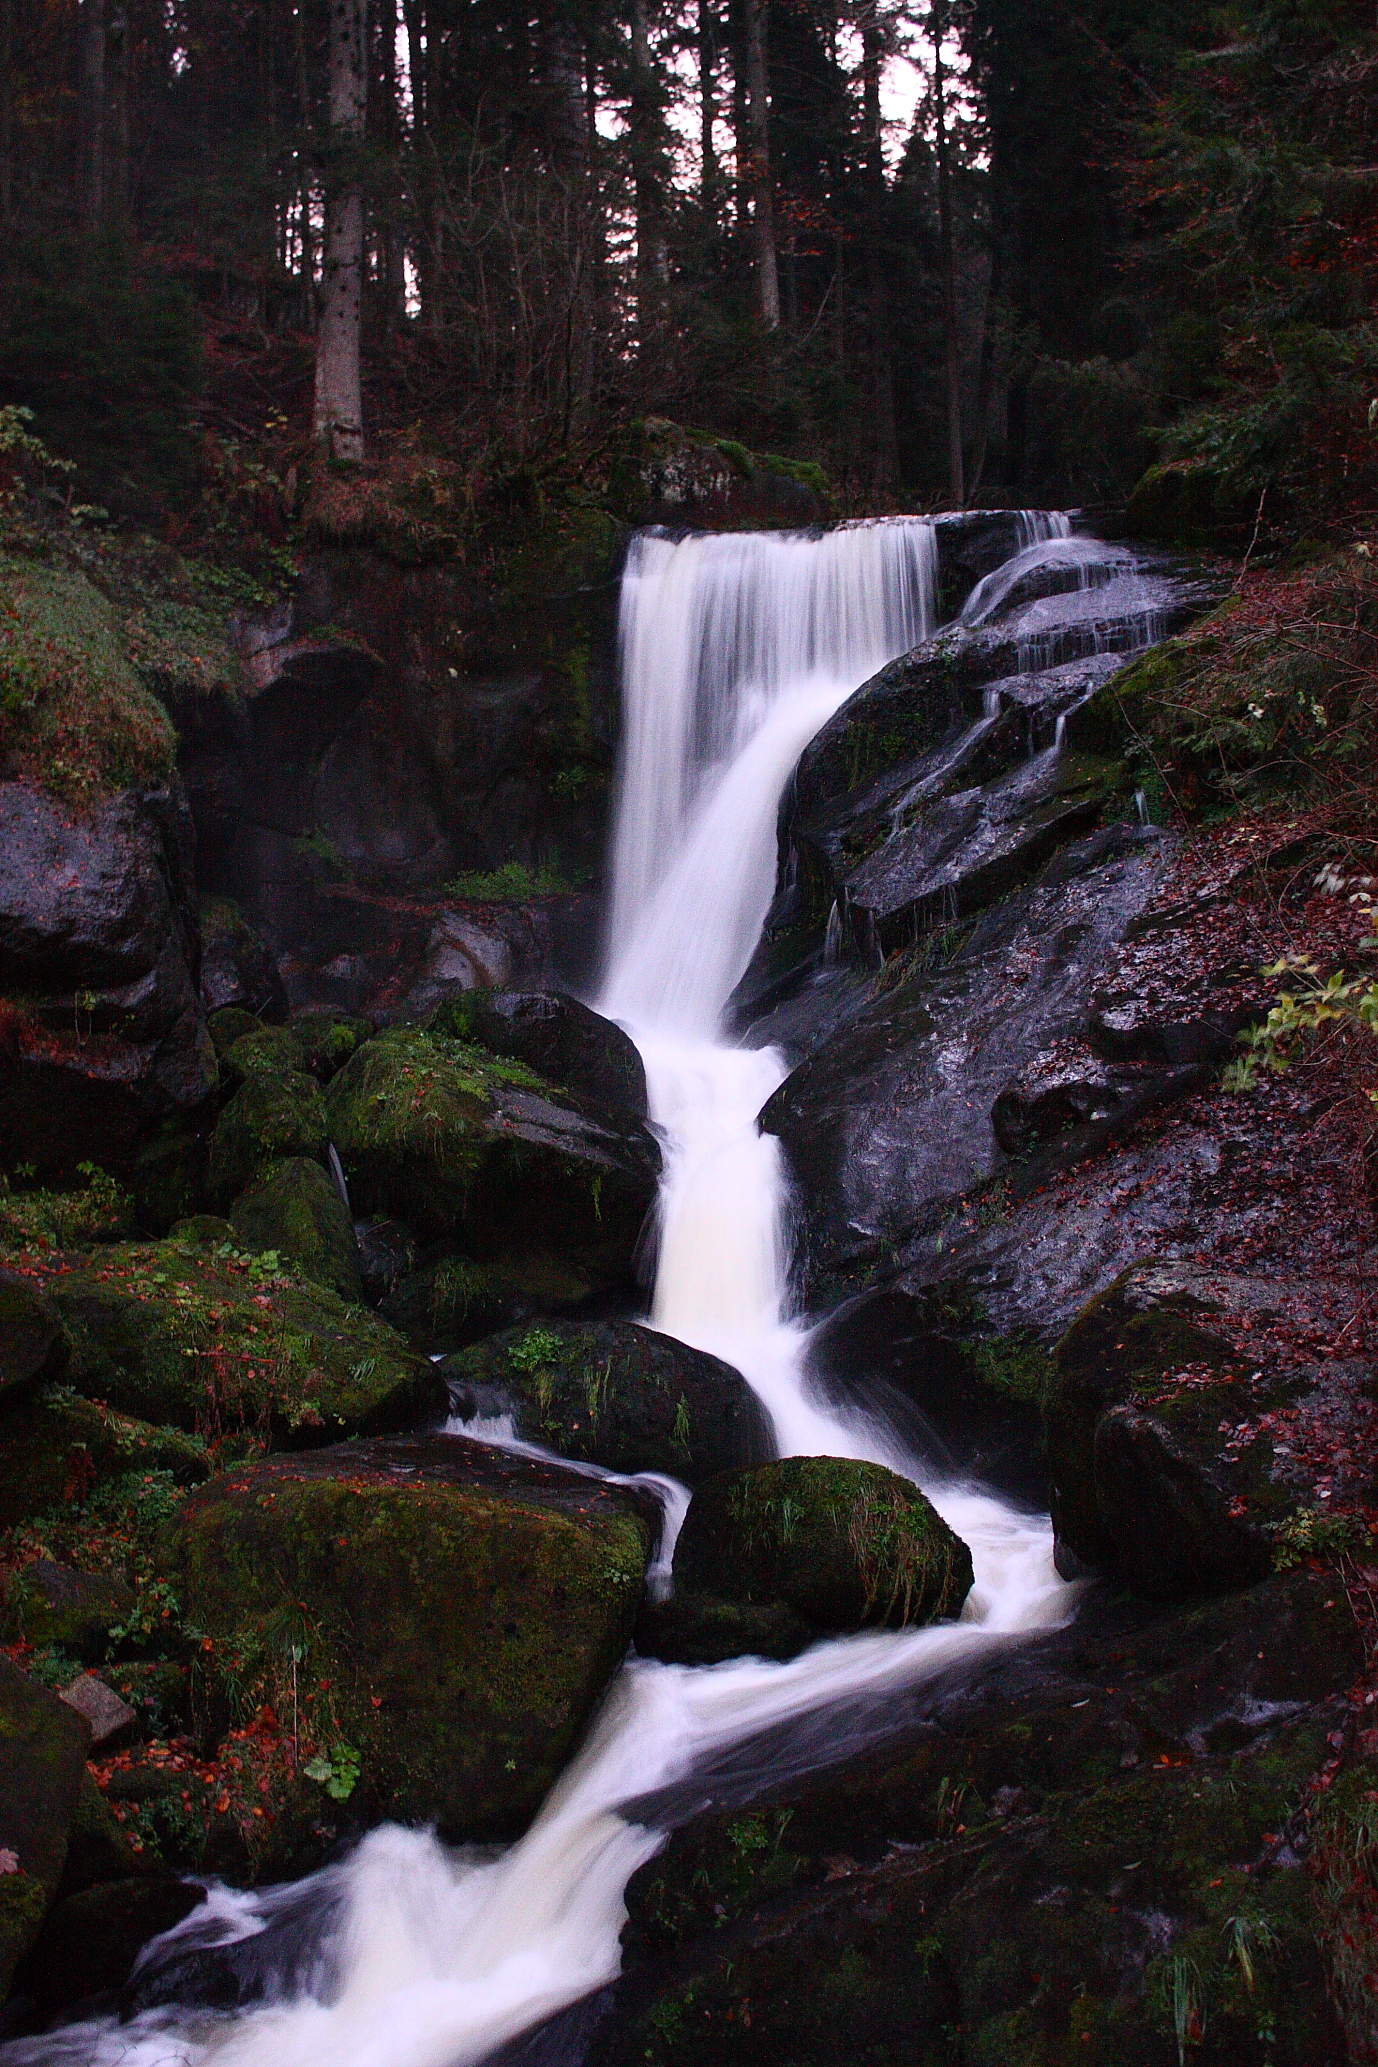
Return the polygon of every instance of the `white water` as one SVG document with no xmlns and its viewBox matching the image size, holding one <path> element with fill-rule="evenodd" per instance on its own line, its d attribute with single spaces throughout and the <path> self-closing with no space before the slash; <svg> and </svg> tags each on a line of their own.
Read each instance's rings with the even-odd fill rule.
<svg viewBox="0 0 1378 2067">
<path fill-rule="evenodd" d="M 1055 1578 L 1047 1520 L 1020 1515 L 977 1487 L 940 1482 L 886 1430 L 812 1396 L 802 1368 L 807 1329 L 788 1313 L 786 1187 L 777 1142 L 759 1132 L 755 1116 L 784 1073 L 776 1052 L 733 1049 L 719 1035 L 720 1015 L 753 947 L 772 890 L 777 800 L 800 748 L 850 690 L 931 626 L 932 529 L 914 520 L 807 538 L 642 539 L 631 562 L 623 618 L 628 747 L 619 807 L 615 928 L 604 1008 L 630 1025 L 646 1061 L 652 1112 L 667 1141 L 652 1326 L 724 1356 L 744 1373 L 769 1412 L 782 1453 L 873 1457 L 917 1479 L 972 1550 L 976 1579 L 960 1623 L 825 1642 L 786 1665 L 746 1659 L 698 1670 L 633 1659 L 618 1677 L 581 1752 L 521 1842 L 497 1857 L 445 1850 L 430 1834 L 384 1826 L 318 1883 L 345 1892 L 341 1920 L 313 1994 L 227 2019 L 201 2014 L 151 2015 L 124 2027 L 91 2026 L 7 2049 L 5 2059 L 135 2067 L 461 2067 L 616 1975 L 626 1880 L 664 1839 L 619 1810 L 690 1774 L 703 1760 L 791 1718 L 922 1683 L 963 1657 L 1069 1615 L 1075 1592 Z M 261 1898 L 218 1896 L 226 1937 L 262 1930 L 267 1906 Z"/>
</svg>

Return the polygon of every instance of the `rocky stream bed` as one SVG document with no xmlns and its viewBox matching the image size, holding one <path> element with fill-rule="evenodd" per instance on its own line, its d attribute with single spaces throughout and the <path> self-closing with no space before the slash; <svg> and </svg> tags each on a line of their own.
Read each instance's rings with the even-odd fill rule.
<svg viewBox="0 0 1378 2067">
<path fill-rule="evenodd" d="M 1193 2061 L 1307 2067 L 1373 2059 L 1378 1771 L 1378 1404 L 1371 1341 L 1374 1179 L 1362 1094 L 1342 1047 L 1317 1048 L 1284 1076 L 1225 1073 L 1275 993 L 1261 971 L 1289 949 L 1352 964 L 1362 929 L 1316 815 L 1286 801 L 1188 829 L 1147 822 L 1135 722 L 1136 648 L 1180 631 L 1220 601 L 1221 575 L 1073 537 L 1037 552 L 1005 512 L 936 521 L 941 630 L 856 689 L 806 748 L 781 806 L 778 894 L 731 1010 L 743 1045 L 782 1050 L 788 1071 L 760 1115 L 790 1174 L 808 1370 L 819 1398 L 884 1422 L 944 1471 L 1053 1516 L 1059 1573 L 1083 1588 L 1067 1625 L 1003 1640 L 914 1687 L 857 1695 L 742 1737 L 623 1813 L 670 1836 L 629 1881 L 621 1976 L 503 2045 L 504 2063 L 1070 2067 Z M 558 969 L 563 903 L 440 900 L 334 1004 L 289 1008 L 277 942 L 203 897 L 193 813 L 177 782 L 75 812 L 16 782 L 0 793 L 0 1520 L 6 1585 L 0 1683 L 0 1984 L 16 2059 L 72 2061 L 61 2032 L 178 2003 L 227 2012 L 294 1988 L 328 1936 L 328 1900 L 231 1948 L 193 1930 L 135 1967 L 145 1942 L 204 1907 L 207 1877 L 258 1887 L 321 1870 L 381 1820 L 433 1825 L 449 1844 L 518 1839 L 574 1753 L 627 1651 L 692 1667 L 957 1617 L 973 1583 L 970 1551 L 906 1476 L 855 1458 L 771 1460 L 769 1416 L 727 1360 L 642 1327 L 665 1142 L 628 1035 L 572 996 Z M 693 1493 L 667 1590 L 662 1473 Z"/>
</svg>

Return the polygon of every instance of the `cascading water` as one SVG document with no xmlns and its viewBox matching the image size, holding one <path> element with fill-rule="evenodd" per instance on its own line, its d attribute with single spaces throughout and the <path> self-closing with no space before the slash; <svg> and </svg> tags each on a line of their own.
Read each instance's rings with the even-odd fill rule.
<svg viewBox="0 0 1378 2067">
<path fill-rule="evenodd" d="M 652 1109 L 667 1144 L 652 1325 L 724 1356 L 743 1372 L 769 1411 L 782 1453 L 869 1456 L 917 1479 L 972 1550 L 977 1580 L 958 1624 L 824 1642 L 786 1665 L 746 1659 L 700 1670 L 631 1659 L 616 1682 L 584 1747 L 525 1838 L 500 1856 L 445 1849 L 429 1834 L 389 1826 L 371 1833 L 348 1861 L 279 1896 L 218 1896 L 160 1945 L 269 1936 L 284 1902 L 318 1919 L 310 1957 L 281 1962 L 280 2000 L 236 2015 L 152 2011 L 126 2025 L 84 2025 L 4 2049 L 5 2061 L 106 2067 L 463 2067 L 616 1975 L 625 1882 L 664 1840 L 634 1810 L 720 1753 L 792 1719 L 915 1685 L 988 1646 L 1070 1614 L 1074 1593 L 1054 1576 L 1047 1521 L 1017 1513 L 974 1486 L 941 1482 L 888 1431 L 812 1397 L 803 1371 L 807 1329 L 788 1314 L 785 1179 L 777 1143 L 759 1132 L 755 1116 L 785 1071 L 776 1051 L 736 1049 L 721 1040 L 721 1013 L 751 953 L 772 892 L 777 803 L 797 755 L 812 733 L 869 673 L 932 629 L 933 531 L 926 523 L 902 520 L 812 537 L 641 538 L 629 563 L 622 620 L 627 743 L 619 805 L 609 974 L 601 1008 L 629 1026 L 645 1057 Z"/>
</svg>

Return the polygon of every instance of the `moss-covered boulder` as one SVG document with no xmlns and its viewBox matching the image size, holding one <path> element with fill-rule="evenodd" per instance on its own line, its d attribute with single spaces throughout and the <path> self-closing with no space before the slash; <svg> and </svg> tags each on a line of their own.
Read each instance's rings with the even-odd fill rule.
<svg viewBox="0 0 1378 2067">
<path fill-rule="evenodd" d="M 302 1859 L 301 1819 L 347 1801 L 347 1819 L 435 1822 L 446 1838 L 507 1839 L 523 1830 L 565 1763 L 630 1637 L 656 1524 L 635 1496 L 555 1466 L 544 1466 L 455 1436 L 354 1444 L 230 1473 L 189 1496 L 179 1521 L 180 1578 L 187 1616 L 208 1633 L 237 1686 L 256 1668 L 263 1693 L 290 1714 L 292 1669 L 284 1645 L 295 1644 L 304 1769 L 283 1794 L 282 1823 Z M 282 1861 L 268 1849 L 259 1867 L 266 1874 Z"/>
<path fill-rule="evenodd" d="M 530 1326 L 508 1330 L 447 1358 L 441 1367 L 455 1413 L 464 1418 L 511 1414 L 518 1435 L 569 1456 L 627 1474 L 667 1471 L 692 1483 L 769 1455 L 769 1433 L 754 1394 L 739 1373 L 718 1358 L 631 1322 L 579 1323 L 546 1319 Z"/>
<path fill-rule="evenodd" d="M 230 1076 L 245 1079 L 255 1075 L 306 1074 L 326 1083 L 373 1033 L 372 1024 L 364 1019 L 325 1013 L 310 1013 L 279 1026 L 252 1026 L 226 1050 L 225 1063 Z"/>
<path fill-rule="evenodd" d="M 820 1631 L 921 1624 L 958 1615 L 974 1580 L 970 1553 L 914 1484 L 876 1464 L 831 1458 L 794 1457 L 710 1479 L 695 1492 L 675 1551 L 675 1586 L 758 1607 L 781 1602 Z"/>
<path fill-rule="evenodd" d="M 15 1397 L 44 1381 L 60 1380 L 65 1370 L 70 1349 L 59 1316 L 41 1293 L 20 1274 L 0 1268 L 0 1406 L 9 1404 Z"/>
<path fill-rule="evenodd" d="M 363 1298 L 357 1244 L 352 1221 L 336 1184 L 319 1163 L 298 1156 L 274 1164 L 234 1202 L 228 1217 L 237 1245 L 252 1252 L 278 1252 L 299 1274 L 338 1293 L 345 1300 L 357 1303 Z"/>
<path fill-rule="evenodd" d="M 381 1298 L 380 1310 L 389 1323 L 427 1352 L 457 1351 L 527 1316 L 579 1305 L 588 1296 L 588 1280 L 580 1272 L 559 1270 L 551 1258 L 536 1259 L 541 1267 L 522 1284 L 506 1276 L 499 1265 L 445 1250 L 403 1273 Z"/>
<path fill-rule="evenodd" d="M 250 1074 L 222 1111 L 211 1139 L 209 1182 L 216 1200 L 226 1205 L 282 1159 L 302 1157 L 324 1164 L 329 1144 L 326 1115 L 316 1080 L 298 1071 L 264 1071 Z"/>
<path fill-rule="evenodd" d="M 430 1022 L 432 1029 L 477 1044 L 494 1053 L 523 1062 L 551 1082 L 598 1101 L 612 1109 L 645 1118 L 648 1108 L 645 1072 L 638 1049 L 624 1030 L 575 998 L 560 993 L 475 990 L 457 996 L 439 1009 Z"/>
<path fill-rule="evenodd" d="M 46 1288 L 74 1341 L 71 1383 L 80 1393 L 144 1420 L 178 1427 L 216 1438 L 239 1431 L 291 1447 L 329 1441 L 347 1434 L 408 1427 L 445 1411 L 447 1395 L 432 1366 L 379 1318 L 322 1287 L 247 1256 L 169 1240 L 155 1245 L 114 1245 L 97 1259 L 53 1268 Z"/>
<path fill-rule="evenodd" d="M 178 1428 L 154 1425 L 80 1396 L 68 1387 L 47 1387 L 0 1412 L 0 1528 L 8 1528 L 87 1494 L 101 1482 L 140 1470 L 170 1471 L 179 1484 L 193 1484 L 209 1474 L 205 1441 Z"/>
<path fill-rule="evenodd" d="M 1272 1530 L 1294 1510 L 1297 1497 L 1276 1479 L 1271 1413 L 1287 1406 L 1295 1390 L 1268 1373 L 1248 1370 L 1223 1332 L 1226 1305 L 1256 1306 L 1262 1287 L 1170 1261 L 1135 1265 L 1086 1306 L 1056 1346 L 1054 1375 L 1044 1400 L 1053 1517 L 1063 1569 L 1094 1566 L 1153 1598 L 1175 1599 L 1252 1583 L 1272 1568 Z"/>
<path fill-rule="evenodd" d="M 395 1028 L 362 1045 L 327 1089 L 329 1134 L 338 1149 L 357 1210 L 394 1214 L 424 1238 L 449 1238 L 480 1259 L 510 1258 L 509 1270 L 520 1273 L 522 1259 L 554 1254 L 582 1275 L 588 1290 L 630 1277 L 637 1240 L 659 1176 L 659 1151 L 647 1128 L 552 1087 L 524 1065 L 419 1028 Z"/>
<path fill-rule="evenodd" d="M 115 1573 L 87 1571 L 40 1558 L 12 1573 L 4 1595 L 3 1624 L 7 1641 L 27 1643 L 39 1649 L 54 1648 L 91 1664 L 104 1658 L 111 1629 L 125 1622 L 135 1604 L 135 1591 Z"/>
<path fill-rule="evenodd" d="M 217 1056 L 223 1062 L 232 1046 L 242 1039 L 261 1031 L 263 1023 L 256 1014 L 241 1006 L 232 1005 L 208 1012 L 207 1029 Z"/>
<path fill-rule="evenodd" d="M 702 1666 L 742 1657 L 759 1657 L 781 1662 L 794 1658 L 826 1634 L 780 1600 L 759 1606 L 681 1587 L 664 1600 L 646 1600 L 636 1625 L 635 1638 L 638 1653 L 669 1663 Z"/>
<path fill-rule="evenodd" d="M 86 1723 L 50 1691 L 25 1676 L 8 1659 L 0 1658 L 0 1869 L 0 2001 L 8 1996 L 16 1966 L 34 1941 L 61 1878 L 83 1782 L 89 1735 Z"/>
</svg>

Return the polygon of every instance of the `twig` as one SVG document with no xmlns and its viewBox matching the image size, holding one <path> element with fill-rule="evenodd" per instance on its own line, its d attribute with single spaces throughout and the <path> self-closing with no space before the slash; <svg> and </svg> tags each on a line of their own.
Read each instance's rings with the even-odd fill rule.
<svg viewBox="0 0 1378 2067">
<path fill-rule="evenodd" d="M 1233 593 L 1239 593 L 1258 537 L 1269 483 L 1266 481 L 1261 492 L 1252 535 L 1237 577 Z"/>
</svg>

